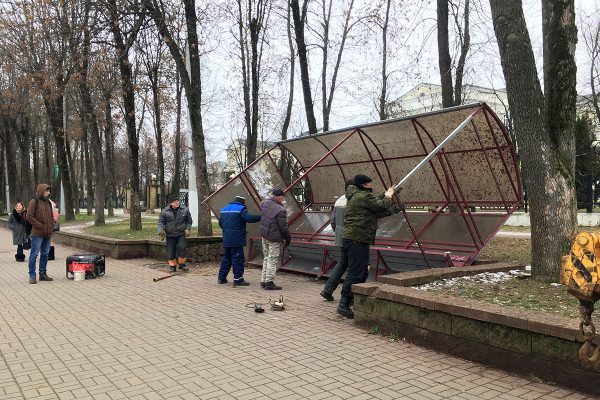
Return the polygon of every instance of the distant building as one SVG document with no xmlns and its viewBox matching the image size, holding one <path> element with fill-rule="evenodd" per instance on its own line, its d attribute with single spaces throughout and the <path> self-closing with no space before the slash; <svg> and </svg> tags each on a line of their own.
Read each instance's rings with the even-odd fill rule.
<svg viewBox="0 0 600 400">
<path fill-rule="evenodd" d="M 227 147 L 226 151 L 227 161 L 224 170 L 226 181 L 244 169 L 246 162 L 246 139 L 236 139 Z M 257 158 L 259 157 L 275 144 L 275 142 L 267 141 L 259 141 L 257 143 Z"/>
<path fill-rule="evenodd" d="M 441 85 L 426 83 L 420 83 L 390 104 L 390 117 L 393 118 L 428 112 L 442 109 L 442 90 Z M 485 102 L 497 115 L 505 124 L 508 113 L 508 103 L 506 89 L 495 89 L 472 85 L 463 85 L 463 104 L 467 104 L 481 102 Z"/>
</svg>

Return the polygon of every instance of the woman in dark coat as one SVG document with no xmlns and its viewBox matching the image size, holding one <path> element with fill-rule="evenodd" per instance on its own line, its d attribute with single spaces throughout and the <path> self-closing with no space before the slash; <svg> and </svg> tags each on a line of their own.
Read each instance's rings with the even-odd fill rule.
<svg viewBox="0 0 600 400">
<path fill-rule="evenodd" d="M 26 220 L 25 208 L 22 202 L 17 202 L 13 211 L 9 214 L 8 221 L 9 228 L 12 230 L 13 241 L 13 245 L 17 245 L 17 252 L 15 256 L 16 261 L 21 262 L 25 261 L 25 256 L 23 252 L 23 245 L 29 242 L 28 236 L 26 232 L 25 222 Z"/>
</svg>

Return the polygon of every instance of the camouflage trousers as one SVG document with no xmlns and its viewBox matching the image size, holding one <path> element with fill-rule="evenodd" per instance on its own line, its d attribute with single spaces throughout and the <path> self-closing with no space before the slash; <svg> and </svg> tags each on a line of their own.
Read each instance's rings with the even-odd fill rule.
<svg viewBox="0 0 600 400">
<path fill-rule="evenodd" d="M 277 265 L 278 260 L 280 255 L 282 244 L 281 242 L 270 241 L 262 237 L 263 259 L 263 263 L 261 281 L 262 283 L 274 281 Z"/>
</svg>

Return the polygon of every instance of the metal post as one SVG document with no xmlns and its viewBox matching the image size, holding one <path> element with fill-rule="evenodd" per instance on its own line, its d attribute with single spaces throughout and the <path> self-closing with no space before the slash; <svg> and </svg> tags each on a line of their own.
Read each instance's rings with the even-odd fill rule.
<svg viewBox="0 0 600 400">
<path fill-rule="evenodd" d="M 194 218 L 192 218 L 194 228 L 198 226 L 197 216 L 199 215 L 199 203 L 197 186 L 196 181 L 196 173 L 192 143 L 191 124 L 191 116 L 189 110 L 189 104 L 186 110 L 187 116 L 188 128 L 185 133 L 188 146 L 187 152 L 188 168 L 188 207 L 189 211 Z M 186 70 L 191 78 L 190 56 L 188 48 L 186 47 L 185 56 Z"/>
<path fill-rule="evenodd" d="M 422 160 L 418 164 L 398 183 L 393 187 L 397 191 L 404 187 L 409 180 L 425 165 L 450 141 L 459 133 L 463 130 L 465 126 L 469 123 L 475 114 L 480 111 L 480 107 L 472 113 L 456 128 L 437 146 Z"/>
</svg>

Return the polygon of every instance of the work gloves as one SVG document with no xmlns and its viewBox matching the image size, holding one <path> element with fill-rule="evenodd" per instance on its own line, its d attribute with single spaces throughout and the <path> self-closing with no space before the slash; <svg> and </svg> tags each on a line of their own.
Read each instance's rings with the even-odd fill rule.
<svg viewBox="0 0 600 400">
<path fill-rule="evenodd" d="M 395 191 L 394 187 L 389 187 L 391 188 L 388 188 L 384 195 L 388 198 L 390 199 L 394 196 L 395 192 Z"/>
<path fill-rule="evenodd" d="M 166 237 L 166 234 L 164 230 L 160 232 L 159 235 L 161 241 L 164 241 Z"/>
<path fill-rule="evenodd" d="M 185 239 L 186 237 L 187 239 L 190 235 L 190 230 L 188 229 L 187 228 L 184 232 Z"/>
</svg>

